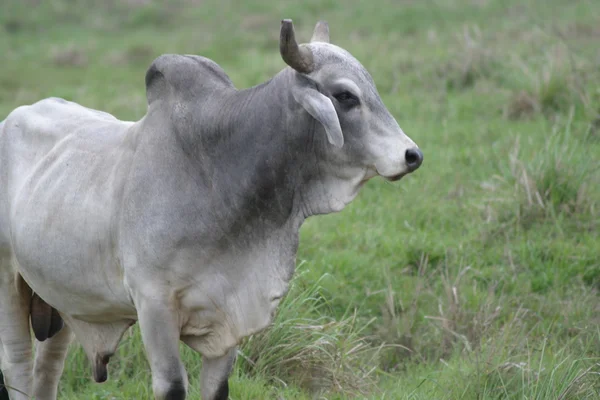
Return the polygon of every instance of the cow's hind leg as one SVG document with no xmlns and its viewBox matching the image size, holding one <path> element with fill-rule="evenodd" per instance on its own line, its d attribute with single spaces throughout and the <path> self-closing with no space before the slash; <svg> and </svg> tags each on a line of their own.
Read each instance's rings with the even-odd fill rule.
<svg viewBox="0 0 600 400">
<path fill-rule="evenodd" d="M 73 336 L 69 325 L 64 325 L 60 331 L 52 337 L 42 342 L 38 342 L 36 346 L 33 379 L 33 393 L 36 400 L 56 400 L 57 396 L 58 385 L 64 368 L 64 362 L 68 352 L 68 348 Z"/>
<path fill-rule="evenodd" d="M 9 400 L 8 395 L 4 386 L 4 381 L 2 372 L 0 370 L 0 400 Z M 1 342 L 0 345 L 1 347 Z M 1 357 L 0 359 L 1 361 Z"/>
<path fill-rule="evenodd" d="M 237 352 L 237 348 L 233 348 L 223 357 L 213 359 L 203 358 L 201 377 L 201 386 L 202 400 L 227 400 L 229 393 L 228 379 L 235 361 Z"/>
<path fill-rule="evenodd" d="M 0 254 L 0 340 L 3 350 L 0 368 L 3 372 L 5 383 L 11 400 L 30 400 L 32 382 L 32 347 L 29 320 L 29 309 L 31 297 L 31 290 L 19 275 L 15 273 L 6 254 Z"/>
</svg>

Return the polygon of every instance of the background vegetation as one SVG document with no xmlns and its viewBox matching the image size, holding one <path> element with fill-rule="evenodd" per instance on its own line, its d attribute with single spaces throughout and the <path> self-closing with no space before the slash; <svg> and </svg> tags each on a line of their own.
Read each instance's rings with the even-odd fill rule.
<svg viewBox="0 0 600 400">
<path fill-rule="evenodd" d="M 231 383 L 231 399 L 591 399 L 600 397 L 600 237 L 600 2 L 593 0 L 344 0 L 269 1 L 195 0 L 162 2 L 149 0 L 68 1 L 3 0 L 0 6 L 0 119 L 15 107 L 55 95 L 132 120 L 143 117 L 146 107 L 143 77 L 152 59 L 163 53 L 195 53 L 215 59 L 241 89 L 263 82 L 285 66 L 278 53 L 279 20 L 292 17 L 300 40 L 307 41 L 318 18 L 329 20 L 332 41 L 353 53 L 372 74 L 387 106 L 425 154 L 424 166 L 414 174 L 393 185 L 376 178 L 366 185 L 357 199 L 343 213 L 310 219 L 302 229 L 297 276 L 272 328 L 245 341 Z M 124 339 L 109 367 L 109 382 L 99 385 L 92 382 L 91 371 L 80 347 L 74 343 L 60 387 L 61 399 L 150 399 L 150 374 L 136 326 Z M 191 384 L 190 399 L 199 398 L 200 357 L 182 346 Z"/>
</svg>

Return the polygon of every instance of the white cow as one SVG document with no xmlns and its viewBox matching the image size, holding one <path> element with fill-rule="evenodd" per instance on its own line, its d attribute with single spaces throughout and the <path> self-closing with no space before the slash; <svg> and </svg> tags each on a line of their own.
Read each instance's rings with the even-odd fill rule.
<svg viewBox="0 0 600 400">
<path fill-rule="evenodd" d="M 328 26 L 318 22 L 311 42 L 297 46 L 291 20 L 283 20 L 281 28 L 280 53 L 288 66 L 266 83 L 238 91 L 223 70 L 211 60 L 197 56 L 164 55 L 156 59 L 146 73 L 148 113 L 138 122 L 122 122 L 111 115 L 54 97 L 15 109 L 0 126 L 0 361 L 11 399 L 54 399 L 72 331 L 91 361 L 96 382 L 107 380 L 107 364 L 126 329 L 138 320 L 152 373 L 155 399 L 185 399 L 188 379 L 177 348 L 180 340 L 203 355 L 201 390 L 203 400 L 226 400 L 229 376 L 239 340 L 268 326 L 294 272 L 299 229 L 306 217 L 340 211 L 350 202 L 368 179 L 378 175 L 393 181 L 421 166 L 423 155 L 386 109 L 367 70 L 345 50 L 329 43 Z M 34 366 L 31 359 L 30 319 L 39 341 Z"/>
</svg>

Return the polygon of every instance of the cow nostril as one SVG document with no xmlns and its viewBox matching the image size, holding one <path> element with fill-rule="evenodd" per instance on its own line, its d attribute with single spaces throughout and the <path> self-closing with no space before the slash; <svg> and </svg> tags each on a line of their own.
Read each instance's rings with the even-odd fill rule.
<svg viewBox="0 0 600 400">
<path fill-rule="evenodd" d="M 415 170 L 422 164 L 423 158 L 423 154 L 420 149 L 416 148 L 412 148 L 407 150 L 406 151 L 405 156 L 405 160 L 408 167 L 410 171 L 414 171 Z"/>
</svg>

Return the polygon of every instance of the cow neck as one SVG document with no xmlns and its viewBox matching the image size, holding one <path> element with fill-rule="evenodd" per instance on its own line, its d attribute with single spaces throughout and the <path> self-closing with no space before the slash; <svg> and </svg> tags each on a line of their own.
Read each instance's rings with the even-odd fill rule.
<svg viewBox="0 0 600 400">
<path fill-rule="evenodd" d="M 295 204 L 296 187 L 300 184 L 306 163 L 313 163 L 307 152 L 307 139 L 302 127 L 306 125 L 304 113 L 300 113 L 291 96 L 287 73 L 284 71 L 268 81 L 252 88 L 231 92 L 211 102 L 210 107 L 211 128 L 198 133 L 197 160 L 201 160 L 202 168 L 211 172 L 211 179 L 215 184 L 213 194 L 216 204 L 227 213 L 231 222 L 230 228 L 232 232 L 266 233 L 301 225 L 302 219 L 299 208 Z M 207 106 L 202 104 L 203 110 L 196 114 L 205 119 Z"/>
</svg>

